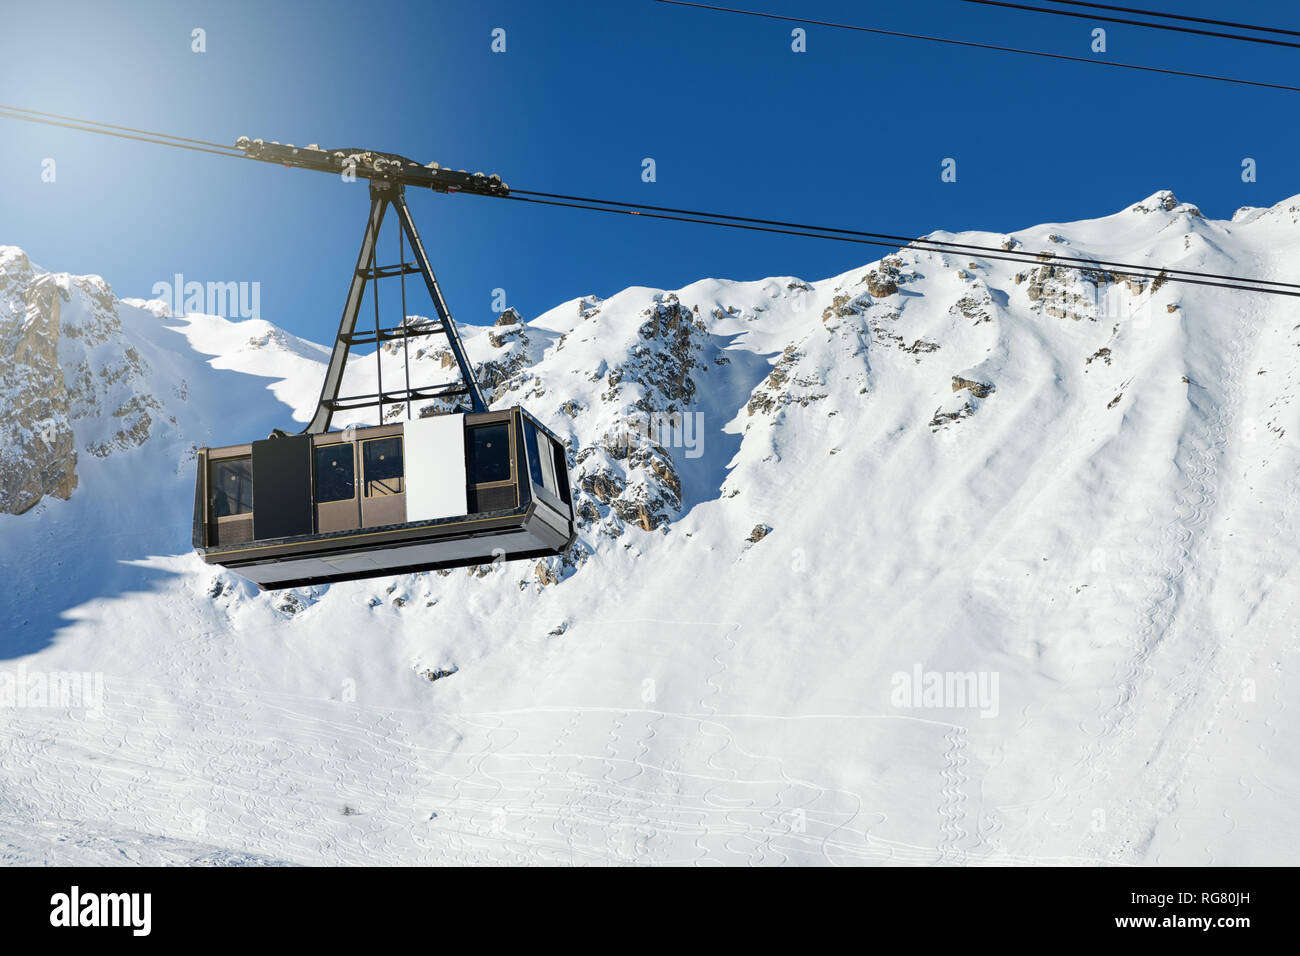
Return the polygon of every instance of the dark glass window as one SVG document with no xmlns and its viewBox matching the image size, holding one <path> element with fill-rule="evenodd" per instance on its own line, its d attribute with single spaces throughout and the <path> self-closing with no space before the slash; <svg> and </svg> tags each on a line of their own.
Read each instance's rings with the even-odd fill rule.
<svg viewBox="0 0 1300 956">
<path fill-rule="evenodd" d="M 212 518 L 218 518 L 251 513 L 253 505 L 252 492 L 252 457 L 243 458 L 211 462 L 209 477 L 209 513 Z"/>
<path fill-rule="evenodd" d="M 316 500 L 317 504 L 350 499 L 355 497 L 355 474 L 352 443 L 338 443 L 315 447 L 315 476 Z"/>
<path fill-rule="evenodd" d="M 363 468 L 366 497 L 377 497 L 404 493 L 403 443 L 401 437 L 393 437 L 367 441 L 362 444 Z"/>
<path fill-rule="evenodd" d="M 567 473 L 567 462 L 564 450 L 558 443 L 551 442 L 557 487 L 557 494 L 565 504 L 571 504 Z"/>
<path fill-rule="evenodd" d="M 468 430 L 467 453 L 467 479 L 470 484 L 478 484 L 512 480 L 509 441 L 509 428 L 507 423 L 471 426 Z"/>
<path fill-rule="evenodd" d="M 543 474 L 541 460 L 541 452 L 539 448 L 539 439 L 537 430 L 533 423 L 524 417 L 524 429 L 526 448 L 529 461 L 530 476 L 534 485 L 539 486 L 544 486 Z M 544 439 L 542 445 L 546 444 Z"/>
</svg>

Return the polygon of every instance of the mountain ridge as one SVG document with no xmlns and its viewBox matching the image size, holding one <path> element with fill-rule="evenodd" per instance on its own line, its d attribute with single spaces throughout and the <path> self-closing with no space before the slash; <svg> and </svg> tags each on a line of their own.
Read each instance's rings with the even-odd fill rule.
<svg viewBox="0 0 1300 956">
<path fill-rule="evenodd" d="M 0 817 L 12 860 L 48 855 L 46 836 L 23 846 L 23 826 L 39 819 L 152 854 L 132 833 L 176 842 L 179 857 L 319 862 L 602 862 L 1023 863 L 1282 862 L 1297 769 L 1285 691 L 1294 668 L 1300 490 L 1295 402 L 1300 334 L 1288 300 L 1165 282 L 906 248 L 827 279 L 700 280 L 675 291 L 642 287 L 574 298 L 528 321 L 462 327 L 467 350 L 494 405 L 524 404 L 568 443 L 581 539 L 566 557 L 264 595 L 188 553 L 194 448 L 245 440 L 311 417 L 327 352 L 264 321 L 171 315 L 164 303 L 114 298 L 103 279 L 42 272 L 13 247 L 0 247 L 0 333 L 31 344 L 0 370 L 7 446 L 55 462 L 0 503 L 1 570 L 12 586 L 0 603 L 0 674 L 18 666 L 105 674 L 104 710 L 0 708 Z M 1298 238 L 1295 199 L 1213 221 L 1164 190 L 1102 218 L 999 233 L 930 233 L 931 238 L 1269 278 L 1285 276 Z M 998 706 L 896 693 L 914 674 L 997 676 Z M 344 390 L 373 388 L 373 354 L 353 356 Z M 443 350 L 429 346 L 413 358 L 420 375 L 450 375 Z"/>
</svg>

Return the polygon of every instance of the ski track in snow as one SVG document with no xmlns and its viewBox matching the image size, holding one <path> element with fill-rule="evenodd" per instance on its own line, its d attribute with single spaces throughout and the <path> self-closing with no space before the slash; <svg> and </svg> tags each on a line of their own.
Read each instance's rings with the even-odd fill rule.
<svg viewBox="0 0 1300 956">
<path fill-rule="evenodd" d="M 841 865 L 879 859 L 915 863 L 935 862 L 935 849 L 870 838 L 854 824 L 868 804 L 861 795 L 762 770 L 776 762 L 737 744 L 732 719 L 782 721 L 762 715 L 714 715 L 579 708 L 445 716 L 446 725 L 475 742 L 454 751 L 411 740 L 397 713 L 333 705 L 333 717 L 319 711 L 320 702 L 207 687 L 187 707 L 194 722 L 223 729 L 223 736 L 194 743 L 147 730 L 166 723 L 168 687 L 120 681 L 126 687 L 108 709 L 97 747 L 84 749 L 73 769 L 48 750 L 53 738 L 75 738 L 85 727 L 78 716 L 15 722 L 18 762 L 33 772 L 33 787 L 43 793 L 78 793 L 77 803 L 58 806 L 70 816 L 113 820 L 180 841 L 220 831 L 222 843 L 298 862 L 361 864 L 388 853 L 430 864 L 466 853 L 472 862 L 641 862 L 636 835 L 663 841 L 673 861 L 693 864 L 815 861 Z M 683 725 L 683 734 L 721 738 L 736 753 L 727 766 L 694 773 L 621 756 L 619 747 L 588 754 L 561 747 L 574 725 L 597 716 L 612 741 L 628 721 Z M 964 728 L 935 729 L 951 747 L 942 773 L 951 844 L 961 839 Z M 561 729 L 544 752 L 524 750 L 527 725 L 559 715 Z M 333 756 L 342 748 L 371 756 L 368 777 L 350 783 Z M 355 816 L 326 817 L 319 799 L 321 793 L 358 808 Z M 217 780 L 208 796 L 176 799 L 189 782 Z M 228 817 L 194 822 L 191 806 L 223 806 Z M 312 731 L 306 742 L 293 747 L 275 735 L 295 726 Z M 940 850 L 945 862 L 981 862 L 975 855 Z M 800 833 L 787 820 L 797 807 L 807 810 Z M 432 773 L 421 771 L 431 757 L 444 768 Z M 419 826 L 433 806 L 438 820 Z M 827 716 L 831 722 L 872 718 Z"/>
<path fill-rule="evenodd" d="M 1143 606 L 1133 654 L 1126 659 L 1113 703 L 1101 714 L 1102 729 L 1079 763 L 1090 772 L 1080 791 L 1094 800 L 1113 776 L 1116 760 L 1135 745 L 1151 751 L 1159 770 L 1149 762 L 1139 771 L 1143 784 L 1131 788 L 1124 804 L 1110 809 L 1121 839 L 1118 843 L 1101 839 L 1102 830 L 1094 828 L 1086 845 L 1099 854 L 1108 841 L 1115 860 L 1133 861 L 1144 854 L 1161 811 L 1167 810 L 1197 724 L 1202 721 L 1202 702 L 1213 701 L 1210 723 L 1227 690 L 1222 678 L 1216 691 L 1209 687 L 1219 649 L 1210 643 L 1197 650 L 1199 656 L 1184 668 L 1179 687 L 1169 697 L 1182 702 L 1171 714 L 1158 739 L 1142 741 L 1131 727 L 1139 700 L 1156 673 L 1151 661 L 1181 629 L 1181 641 L 1195 641 L 1204 627 L 1204 595 L 1191 592 L 1204 583 L 1192 578 L 1207 565 L 1206 528 L 1218 502 L 1219 461 L 1228 449 L 1229 433 L 1241 401 L 1241 377 L 1262 320 L 1258 308 L 1249 308 L 1243 314 L 1223 313 L 1243 334 L 1234 336 L 1223 379 L 1227 400 L 1215 405 L 1213 417 L 1204 427 L 1179 444 L 1179 456 L 1186 454 L 1185 466 L 1179 469 L 1187 478 L 1176 487 L 1172 519 L 1165 525 L 1155 563 L 1157 581 Z M 1197 610 L 1180 620 L 1177 616 L 1178 607 L 1190 598 Z M 1255 271 L 1263 272 L 1264 264 L 1256 260 Z"/>
</svg>

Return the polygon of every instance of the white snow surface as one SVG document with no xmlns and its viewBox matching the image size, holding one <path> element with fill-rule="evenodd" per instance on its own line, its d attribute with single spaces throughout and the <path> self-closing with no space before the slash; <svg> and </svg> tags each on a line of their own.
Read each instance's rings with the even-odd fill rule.
<svg viewBox="0 0 1300 956">
<path fill-rule="evenodd" d="M 81 444 L 112 424 L 77 421 L 79 485 L 70 497 L 0 518 L 0 674 L 102 674 L 103 708 L 0 705 L 0 862 L 118 864 L 1279 864 L 1296 862 L 1300 726 L 1285 697 L 1295 687 L 1300 576 L 1300 310 L 1295 299 L 1168 282 L 1099 313 L 1070 299 L 1092 287 L 1070 272 L 1033 300 L 1029 267 L 970 254 L 898 253 L 899 291 L 872 297 L 862 281 L 880 262 L 823 280 L 699 281 L 673 293 L 645 288 L 572 300 L 515 327 L 461 325 L 472 360 L 516 360 L 493 406 L 522 403 L 580 452 L 573 479 L 600 465 L 634 484 L 647 480 L 599 445 L 641 400 L 662 406 L 661 349 L 644 334 L 648 310 L 677 301 L 699 321 L 687 346 L 693 392 L 674 408 L 702 415 L 703 455 L 666 447 L 682 486 L 663 523 L 646 532 L 588 494 L 580 560 L 544 585 L 532 561 L 265 594 L 191 553 L 194 447 L 253 440 L 311 417 L 329 350 L 258 321 L 172 315 L 159 303 L 116 300 L 123 335 L 144 359 L 144 387 L 164 403 L 145 443 L 96 457 Z M 1016 231 L 1020 249 L 1283 280 L 1300 278 L 1300 198 L 1217 222 L 1160 193 L 1110 217 Z M 995 702 L 980 708 L 950 697 L 922 707 L 899 704 L 896 675 L 918 670 L 997 678 Z M 60 276 L 66 325 L 77 320 L 85 277 Z M 355 355 L 345 392 L 374 382 L 374 355 Z M 933 238 L 998 246 L 1007 235 L 933 233 Z M 983 399 L 953 388 L 953 376 L 995 387 Z M 1079 317 L 1051 315 L 1052 295 Z M 18 250 L 0 247 L 0 274 Z M 441 371 L 432 353 L 416 369 Z"/>
</svg>

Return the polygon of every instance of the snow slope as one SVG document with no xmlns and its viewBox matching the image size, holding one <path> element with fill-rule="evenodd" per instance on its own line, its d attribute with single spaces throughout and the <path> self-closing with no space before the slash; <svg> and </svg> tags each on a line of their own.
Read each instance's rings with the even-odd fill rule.
<svg viewBox="0 0 1300 956">
<path fill-rule="evenodd" d="M 583 532 L 572 556 L 265 595 L 189 554 L 193 447 L 247 440 L 310 418 L 327 352 L 263 322 L 169 315 L 162 304 L 104 299 L 99 278 L 56 275 L 66 329 L 110 309 L 138 358 L 129 387 L 159 401 L 142 438 L 98 455 L 115 410 L 101 402 L 68 419 L 78 442 L 76 490 L 0 520 L 0 693 L 6 674 L 102 674 L 101 706 L 0 706 L 0 862 L 160 863 L 1210 864 L 1295 862 L 1300 728 L 1284 702 L 1295 678 L 1300 514 L 1299 323 L 1295 300 L 909 250 L 827 280 L 701 281 L 673 292 L 639 288 L 573 300 L 529 321 L 463 329 L 494 405 L 524 404 L 569 442 Z M 1294 275 L 1300 198 L 1217 222 L 1163 192 L 1111 216 L 959 241 L 1281 279 Z M 989 697 L 905 695 L 916 673 L 970 674 Z M 702 441 L 642 431 L 645 414 L 685 411 Z M 47 275 L 7 248 L 0 261 L 15 290 Z M 355 356 L 344 391 L 374 381 L 374 354 Z M 432 347 L 413 357 L 421 381 L 449 373 Z M 64 336 L 58 357 L 71 375 L 81 341 Z M 397 351 L 383 355 L 385 377 L 401 370 Z"/>
</svg>

